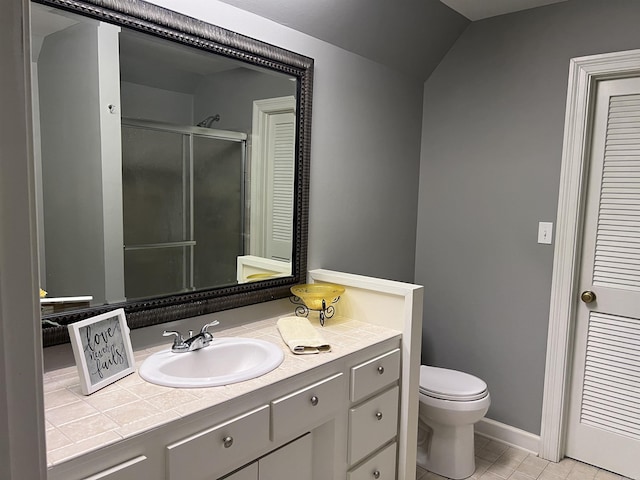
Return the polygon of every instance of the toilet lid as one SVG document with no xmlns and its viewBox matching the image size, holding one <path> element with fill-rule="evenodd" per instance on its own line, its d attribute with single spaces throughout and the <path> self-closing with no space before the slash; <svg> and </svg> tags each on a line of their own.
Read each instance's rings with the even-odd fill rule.
<svg viewBox="0 0 640 480">
<path fill-rule="evenodd" d="M 477 400 L 483 398 L 487 395 L 487 386 L 485 382 L 475 376 L 454 370 L 422 365 L 420 369 L 420 392 L 429 396 L 446 400 L 465 401 Z"/>
</svg>

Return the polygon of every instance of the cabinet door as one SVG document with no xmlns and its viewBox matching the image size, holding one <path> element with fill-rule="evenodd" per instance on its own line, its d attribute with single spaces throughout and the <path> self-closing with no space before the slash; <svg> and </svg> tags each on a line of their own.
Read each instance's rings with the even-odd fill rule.
<svg viewBox="0 0 640 480">
<path fill-rule="evenodd" d="M 312 480 L 312 439 L 311 434 L 308 434 L 298 439 L 275 451 L 259 460 L 259 480 L 283 480 L 287 479 L 304 480 Z"/>
<path fill-rule="evenodd" d="M 258 480 L 258 462 L 255 462 L 225 477 L 220 480 Z"/>
</svg>

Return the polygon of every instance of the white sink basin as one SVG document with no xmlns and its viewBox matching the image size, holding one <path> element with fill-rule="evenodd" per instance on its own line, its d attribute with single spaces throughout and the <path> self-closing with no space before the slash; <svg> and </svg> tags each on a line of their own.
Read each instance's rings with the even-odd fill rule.
<svg viewBox="0 0 640 480">
<path fill-rule="evenodd" d="M 139 374 L 145 381 L 164 386 L 188 388 L 220 386 L 245 381 L 265 374 L 276 368 L 282 363 L 284 356 L 282 349 L 274 344 L 259 339 L 233 338 L 215 338 L 209 346 L 192 352 L 174 353 L 169 350 L 156 353 L 145 359 L 139 369 Z"/>
</svg>

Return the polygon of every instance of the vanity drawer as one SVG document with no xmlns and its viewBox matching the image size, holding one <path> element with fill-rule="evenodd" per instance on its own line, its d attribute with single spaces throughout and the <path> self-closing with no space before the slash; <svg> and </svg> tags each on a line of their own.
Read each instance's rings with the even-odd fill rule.
<svg viewBox="0 0 640 480">
<path fill-rule="evenodd" d="M 396 480 L 396 454 L 397 444 L 394 442 L 386 447 L 378 453 L 358 467 L 347 473 L 347 480 Z"/>
<path fill-rule="evenodd" d="M 395 349 L 391 351 L 351 368 L 351 380 L 350 397 L 352 402 L 356 402 L 375 392 L 380 390 L 398 380 L 400 369 L 400 360 L 401 358 L 400 349 Z"/>
<path fill-rule="evenodd" d="M 188 437 L 167 447 L 167 479 L 172 480 L 201 480 L 215 478 L 242 464 L 255 458 L 269 445 L 269 406 L 265 405 L 228 421 Z"/>
<path fill-rule="evenodd" d="M 344 377 L 343 373 L 339 373 L 282 397 L 271 402 L 272 425 L 271 440 L 276 440 L 308 431 L 321 423 L 323 419 L 328 418 L 344 404 Z"/>
<path fill-rule="evenodd" d="M 399 388 L 397 386 L 349 410 L 349 464 L 354 464 L 397 435 L 398 419 L 398 398 Z"/>
<path fill-rule="evenodd" d="M 148 461 L 146 456 L 142 455 L 130 460 L 114 466 L 108 469 L 85 478 L 82 480 L 127 480 L 133 478 L 144 478 Z"/>
</svg>

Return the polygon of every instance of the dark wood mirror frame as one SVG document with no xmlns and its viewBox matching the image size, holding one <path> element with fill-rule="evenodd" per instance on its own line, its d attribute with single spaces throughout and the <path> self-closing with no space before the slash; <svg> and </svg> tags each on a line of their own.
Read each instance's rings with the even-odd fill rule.
<svg viewBox="0 0 640 480">
<path fill-rule="evenodd" d="M 93 307 L 70 312 L 46 315 L 42 319 L 54 322 L 59 326 L 43 323 L 43 343 L 44 347 L 69 342 L 67 324 L 119 308 L 125 308 L 129 328 L 139 328 L 277 299 L 289 296 L 291 285 L 305 282 L 307 249 L 310 145 L 313 72 L 313 59 L 283 49 L 139 0 L 32 0 L 37 3 L 48 5 L 174 41 L 206 51 L 286 74 L 297 78 L 297 99 L 296 118 L 297 124 L 292 275 L 287 277 L 235 285 L 143 300 Z"/>
</svg>

